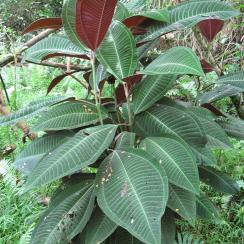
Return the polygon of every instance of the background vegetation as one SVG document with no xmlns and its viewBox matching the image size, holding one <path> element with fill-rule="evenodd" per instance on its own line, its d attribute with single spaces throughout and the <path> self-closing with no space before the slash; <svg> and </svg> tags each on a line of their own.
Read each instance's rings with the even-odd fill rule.
<svg viewBox="0 0 244 244">
<path fill-rule="evenodd" d="M 23 146 L 22 139 L 22 133 L 15 128 L 5 127 L 0 129 L 0 153 L 9 145 L 16 144 L 17 148 L 13 153 L 3 159 L 0 155 L 0 243 L 27 243 L 30 235 L 41 211 L 45 209 L 49 200 L 49 196 L 56 187 L 58 183 L 44 189 L 20 197 L 16 195 L 17 188 L 22 179 L 20 175 L 11 168 L 11 164 L 16 154 L 20 151 Z M 189 226 L 183 221 L 180 222 L 180 229 L 185 233 L 192 234 L 195 239 L 199 239 L 208 244 L 213 244 L 218 243 L 229 244 L 234 243 L 239 244 L 244 243 L 243 235 L 244 223 L 244 211 L 243 190 L 239 195 L 232 198 L 218 194 L 206 185 L 201 186 L 207 190 L 208 196 L 220 207 L 223 217 L 223 222 L 218 225 L 214 225 L 210 223 L 200 221 L 194 228 Z M 62 0 L 42 1 L 23 0 L 21 1 L 13 0 L 3 0 L 0 4 L 1 13 L 0 20 L 3 23 L 0 28 L 0 56 L 13 51 L 25 38 L 20 39 L 19 35 L 24 28 L 36 19 L 49 16 L 59 16 L 62 4 Z M 59 71 L 51 68 L 35 66 L 35 65 L 10 66 L 0 70 L 7 87 L 8 93 L 10 97 L 10 108 L 14 111 L 33 100 L 34 97 L 39 97 L 46 94 L 46 89 L 53 78 L 57 76 Z M 237 70 L 243 63 L 243 50 L 241 50 L 241 41 L 238 39 L 243 30 L 242 21 L 232 22 L 220 35 L 214 44 L 215 48 L 215 55 L 219 60 L 223 60 L 223 69 L 225 73 Z M 226 151 L 216 150 L 216 154 L 218 161 L 218 165 L 222 171 L 226 172 L 239 182 L 243 187 L 244 163 L 244 141 L 234 141 L 234 150 Z M 56 87 L 53 94 L 77 95 L 77 97 L 84 97 L 86 93 L 76 81 L 69 77 L 65 79 L 66 80 Z M 196 96 L 197 92 L 192 86 L 193 82 L 189 77 L 184 77 L 179 85 L 181 90 L 173 95 L 180 96 L 187 94 L 192 97 Z M 235 109 L 229 99 L 224 99 L 218 105 L 225 111 L 229 111 L 235 114 Z M 190 47 L 196 43 L 190 41 L 190 34 L 183 39 L 179 33 L 177 42 Z M 206 84 L 208 85 L 215 76 L 214 72 L 208 74 Z M 160 45 L 174 45 L 173 41 L 170 37 Z M 244 6 L 236 1 L 236 6 L 240 8 Z M 234 29 L 231 36 L 228 32 Z M 156 0 L 153 4 L 158 4 Z M 222 56 L 217 56 L 222 53 Z"/>
</svg>

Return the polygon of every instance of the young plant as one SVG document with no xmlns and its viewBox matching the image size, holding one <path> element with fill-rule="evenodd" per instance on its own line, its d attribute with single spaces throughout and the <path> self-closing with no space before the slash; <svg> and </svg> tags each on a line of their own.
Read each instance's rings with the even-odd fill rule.
<svg viewBox="0 0 244 244">
<path fill-rule="evenodd" d="M 212 150 L 216 148 L 224 149 L 232 147 L 226 132 L 230 135 L 240 137 L 243 126 L 210 104 L 218 98 L 230 95 L 230 91 L 241 92 L 240 82 L 244 75 L 242 72 L 219 78 L 217 90 L 222 89 L 224 94 L 212 91 L 203 95 L 196 101 L 182 102 L 165 95 L 173 88 L 182 75 L 198 76 L 201 80 L 205 75 L 198 57 L 190 48 L 177 46 L 164 51 L 155 57 L 149 56 L 150 50 L 154 49 L 161 37 L 167 33 L 193 27 L 198 24 L 207 39 L 212 40 L 217 32 L 208 32 L 208 27 L 215 23 L 208 20 L 217 19 L 218 24 L 238 15 L 240 13 L 222 1 L 202 0 L 188 1 L 176 6 L 165 9 L 146 9 L 145 1 L 87 0 L 65 0 L 63 7 L 62 18 L 40 20 L 31 25 L 26 32 L 42 28 L 65 29 L 65 35 L 62 31 L 57 35 L 53 35 L 41 41 L 29 49 L 24 57 L 26 61 L 41 64 L 43 60 L 55 57 L 71 57 L 72 63 L 76 59 L 84 59 L 86 66 L 82 66 L 80 62 L 67 65 L 69 70 L 50 84 L 48 94 L 64 78 L 71 75 L 88 89 L 90 95 L 85 99 L 62 97 L 54 97 L 37 100 L 14 114 L 0 118 L 0 125 L 9 125 L 38 114 L 40 118 L 30 131 L 46 133 L 28 145 L 20 154 L 14 163 L 15 167 L 26 175 L 27 179 L 21 190 L 22 195 L 32 189 L 61 179 L 61 187 L 54 196 L 48 209 L 41 218 L 32 235 L 31 243 L 83 243 L 87 244 L 102 243 L 146 243 L 151 244 L 174 243 L 176 236 L 175 218 L 184 218 L 193 226 L 197 218 L 206 218 L 218 223 L 219 214 L 217 209 L 200 189 L 200 181 L 210 185 L 218 191 L 228 194 L 235 194 L 239 189 L 235 181 L 218 170 Z M 103 88 L 105 83 L 112 88 L 113 94 L 109 97 L 103 97 Z M 83 73 L 86 83 L 75 75 Z"/>
</svg>

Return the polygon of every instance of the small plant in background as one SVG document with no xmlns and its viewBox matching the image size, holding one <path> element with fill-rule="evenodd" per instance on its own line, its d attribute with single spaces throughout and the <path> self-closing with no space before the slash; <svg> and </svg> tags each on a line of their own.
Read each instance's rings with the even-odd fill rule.
<svg viewBox="0 0 244 244">
<path fill-rule="evenodd" d="M 11 125 L 39 114 L 39 118 L 30 131 L 43 135 L 31 143 L 19 154 L 14 163 L 15 167 L 28 177 L 19 192 L 23 194 L 35 188 L 60 180 L 63 182 L 52 199 L 49 208 L 40 219 L 31 237 L 31 243 L 67 243 L 71 241 L 75 243 L 174 243 L 176 236 L 176 219 L 183 218 L 193 226 L 198 218 L 209 219 L 217 224 L 220 220 L 218 210 L 200 189 L 200 181 L 223 193 L 233 195 L 240 190 L 236 182 L 217 168 L 213 149 L 227 149 L 232 147 L 228 136 L 243 138 L 243 121 L 222 112 L 211 103 L 224 97 L 236 95 L 244 91 L 243 82 L 244 72 L 240 71 L 217 79 L 215 88 L 198 96 L 197 100 L 182 101 L 168 95 L 183 75 L 189 75 L 202 82 L 211 65 L 201 59 L 189 48 L 179 46 L 168 49 L 157 55 L 148 55 L 157 45 L 161 37 L 170 32 L 184 30 L 197 25 L 203 36 L 211 42 L 223 26 L 224 22 L 239 15 L 239 11 L 220 1 L 201 1 L 195 0 L 164 9 L 146 9 L 145 1 L 87 0 L 66 0 L 63 5 L 62 18 L 51 18 L 38 20 L 26 29 L 24 33 L 46 28 L 57 30 L 64 28 L 58 35 L 52 35 L 29 48 L 24 58 L 29 62 L 40 64 L 46 59 L 68 57 L 67 71 L 53 80 L 47 90 L 48 95 L 65 77 L 72 77 L 88 90 L 87 100 L 61 96 L 42 98 L 34 101 L 17 112 L 0 118 L 0 125 Z M 178 243 L 192 243 L 192 236 L 177 234 Z M 111 94 L 104 93 L 104 87 L 111 89 Z M 86 81 L 76 77 L 81 73 Z M 194 243 L 202 243 L 196 239 Z"/>
</svg>

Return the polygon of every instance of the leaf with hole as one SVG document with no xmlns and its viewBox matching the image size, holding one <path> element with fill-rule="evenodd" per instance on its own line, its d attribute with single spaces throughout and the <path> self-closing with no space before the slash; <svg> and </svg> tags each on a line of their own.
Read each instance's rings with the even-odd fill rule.
<svg viewBox="0 0 244 244">
<path fill-rule="evenodd" d="M 59 191 L 55 198 L 51 203 L 49 209 L 45 212 L 34 231 L 32 235 L 31 243 L 49 243 L 68 242 L 84 228 L 90 217 L 93 209 L 95 198 L 93 180 L 87 180 L 68 186 L 66 189 Z"/>
<path fill-rule="evenodd" d="M 168 182 L 166 174 L 159 167 L 158 162 L 145 152 L 139 149 L 124 149 L 114 151 L 109 157 L 104 160 L 99 169 L 96 180 L 97 192 L 97 200 L 100 207 L 107 216 L 113 221 L 124 228 L 137 238 L 146 243 L 159 243 L 161 238 L 161 218 L 164 212 L 168 198 Z"/>
<path fill-rule="evenodd" d="M 69 138 L 70 137 L 74 135 L 72 132 L 67 133 L 50 135 L 48 135 L 44 136 L 35 140 L 25 148 L 24 149 L 17 157 L 13 164 L 16 169 L 17 169 L 26 175 L 29 175 L 37 164 L 43 157 L 68 140 Z"/>
<path fill-rule="evenodd" d="M 38 164 L 35 168 L 25 184 L 22 189 L 22 194 L 33 188 L 39 186 L 49 183 L 80 170 L 95 162 L 100 156 L 110 145 L 114 137 L 117 127 L 116 125 L 111 125 L 106 125 L 93 127 L 82 130 L 77 133 L 65 143 L 59 147 L 55 149 L 52 153 L 44 157 Z"/>
</svg>

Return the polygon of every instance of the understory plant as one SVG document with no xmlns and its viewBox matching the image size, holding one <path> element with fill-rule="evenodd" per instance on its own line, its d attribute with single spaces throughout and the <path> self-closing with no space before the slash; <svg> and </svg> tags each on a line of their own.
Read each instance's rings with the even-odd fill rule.
<svg viewBox="0 0 244 244">
<path fill-rule="evenodd" d="M 26 182 L 22 185 L 20 193 L 23 194 L 36 188 L 59 180 L 61 185 L 52 199 L 48 209 L 43 215 L 32 234 L 31 243 L 83 243 L 87 244 L 104 243 L 126 243 L 169 244 L 174 243 L 177 237 L 175 219 L 183 218 L 193 226 L 198 218 L 209 219 L 217 224 L 220 219 L 218 210 L 200 189 L 200 182 L 207 184 L 220 192 L 230 195 L 234 194 L 240 190 L 236 182 L 218 169 L 213 150 L 217 148 L 229 150 L 232 146 L 228 136 L 243 138 L 243 121 L 222 112 L 211 103 L 216 100 L 241 93 L 243 89 L 243 71 L 219 77 L 213 90 L 205 92 L 201 91 L 195 101 L 180 100 L 168 95 L 172 89 L 176 89 L 181 76 L 188 75 L 194 80 L 204 82 L 205 72 L 209 71 L 209 64 L 199 59 L 192 49 L 179 46 L 164 50 L 161 44 L 160 52 L 156 48 L 169 32 L 188 30 L 193 27 L 200 30 L 203 38 L 211 41 L 229 19 L 238 16 L 239 12 L 225 2 L 214 0 L 199 0 L 187 1 L 172 7 L 161 9 L 146 8 L 146 1 L 140 0 L 125 1 L 107 0 L 64 0 L 62 18 L 52 18 L 37 20 L 23 32 L 25 33 L 44 28 L 55 29 L 58 33 L 49 36 L 28 49 L 24 57 L 25 61 L 42 65 L 44 61 L 53 58 L 66 68 L 64 73 L 53 80 L 48 88 L 48 93 L 66 77 L 71 76 L 87 89 L 87 98 L 80 98 L 57 96 L 39 98 L 17 112 L 7 116 L 0 117 L 0 126 L 13 125 L 18 122 L 38 115 L 38 119 L 29 133 L 38 133 L 39 137 L 27 146 L 16 159 L 13 165 L 26 176 Z M 104 89 L 110 90 L 110 96 L 104 96 Z"/>
</svg>

